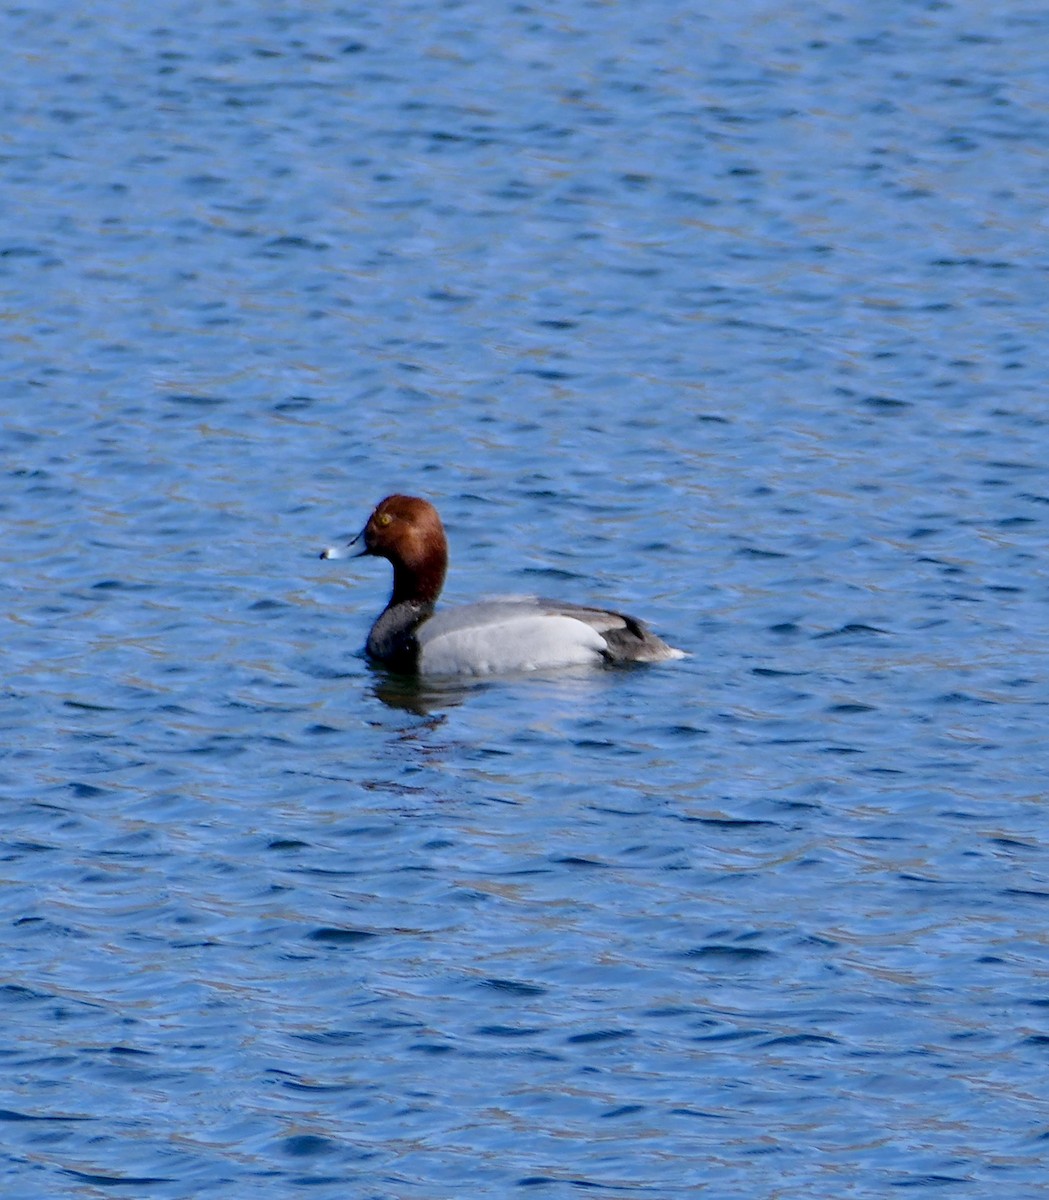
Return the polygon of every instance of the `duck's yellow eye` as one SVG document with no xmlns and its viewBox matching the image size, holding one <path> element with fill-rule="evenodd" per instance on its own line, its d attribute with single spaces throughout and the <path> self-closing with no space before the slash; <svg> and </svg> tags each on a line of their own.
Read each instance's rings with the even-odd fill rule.
<svg viewBox="0 0 1049 1200">
<path fill-rule="evenodd" d="M 389 525 L 392 519 L 389 513 L 383 513 L 378 515 L 377 522 L 379 525 L 384 527 Z"/>
</svg>

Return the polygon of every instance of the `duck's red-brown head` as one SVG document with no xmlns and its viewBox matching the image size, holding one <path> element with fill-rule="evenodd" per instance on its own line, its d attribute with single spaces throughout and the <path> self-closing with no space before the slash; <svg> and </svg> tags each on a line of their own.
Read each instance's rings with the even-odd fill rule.
<svg viewBox="0 0 1049 1200">
<path fill-rule="evenodd" d="M 427 501 L 417 497 L 395 494 L 385 498 L 374 509 L 359 537 L 363 544 L 360 554 L 379 556 L 391 561 L 394 571 L 393 605 L 407 600 L 434 605 L 444 584 L 448 560 L 447 540 L 437 509 Z"/>
</svg>

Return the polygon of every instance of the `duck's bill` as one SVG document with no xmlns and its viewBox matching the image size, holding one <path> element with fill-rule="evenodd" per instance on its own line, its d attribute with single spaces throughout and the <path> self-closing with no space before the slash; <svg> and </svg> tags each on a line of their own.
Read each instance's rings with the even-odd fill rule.
<svg viewBox="0 0 1049 1200">
<path fill-rule="evenodd" d="M 364 556 L 369 553 L 368 548 L 363 539 L 363 531 L 348 543 L 343 546 L 330 546 L 321 551 L 320 558 L 324 560 L 329 560 Z M 357 543 L 361 543 L 358 548 L 354 549 Z"/>
</svg>

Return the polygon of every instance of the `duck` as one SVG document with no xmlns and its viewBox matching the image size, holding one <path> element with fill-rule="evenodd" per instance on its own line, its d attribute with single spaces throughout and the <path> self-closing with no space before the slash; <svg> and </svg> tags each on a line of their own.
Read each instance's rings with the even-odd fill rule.
<svg viewBox="0 0 1049 1200">
<path fill-rule="evenodd" d="M 370 629 L 365 648 L 368 659 L 395 673 L 431 676 L 483 675 L 583 665 L 654 663 L 686 656 L 654 634 L 642 620 L 617 611 L 534 596 L 506 596 L 438 610 L 437 603 L 448 571 L 448 540 L 438 511 L 429 501 L 416 496 L 392 494 L 379 501 L 361 532 L 344 548 L 329 547 L 321 552 L 321 559 L 370 556 L 385 558 L 393 567 L 393 587 L 389 601 Z"/>
</svg>

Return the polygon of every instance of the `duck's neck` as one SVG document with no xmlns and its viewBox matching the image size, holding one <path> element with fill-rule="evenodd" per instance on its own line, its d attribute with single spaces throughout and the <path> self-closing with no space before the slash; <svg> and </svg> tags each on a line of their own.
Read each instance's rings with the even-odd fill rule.
<svg viewBox="0 0 1049 1200">
<path fill-rule="evenodd" d="M 368 655 L 395 670 L 415 671 L 419 650 L 415 631 L 433 612 L 444 581 L 447 567 L 447 552 L 442 548 L 430 551 L 425 557 L 416 558 L 410 563 L 399 561 L 393 562 L 394 584 L 390 600 L 370 631 L 366 647 Z"/>
<path fill-rule="evenodd" d="M 393 562 L 394 577 L 393 590 L 388 607 L 392 608 L 404 603 L 408 603 L 432 610 L 435 606 L 443 586 L 447 570 L 447 551 L 443 548 L 432 548 L 425 556 L 410 563 Z"/>
</svg>

